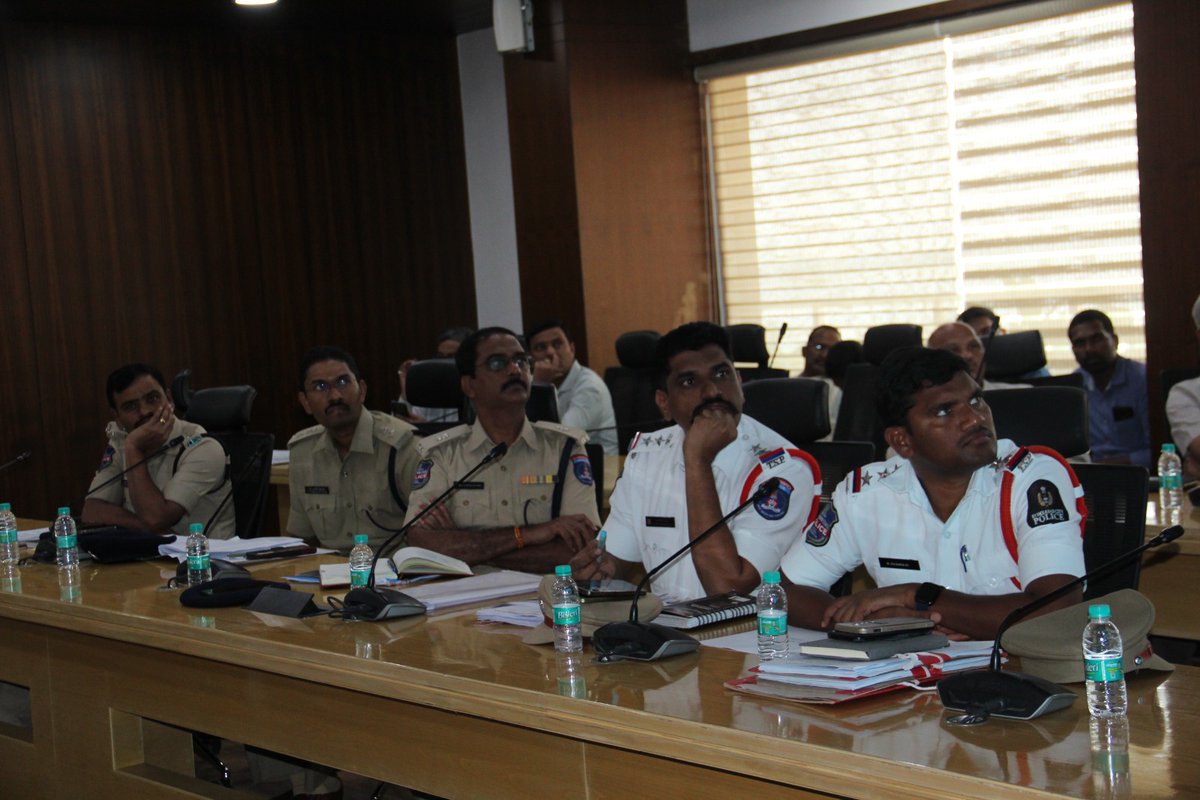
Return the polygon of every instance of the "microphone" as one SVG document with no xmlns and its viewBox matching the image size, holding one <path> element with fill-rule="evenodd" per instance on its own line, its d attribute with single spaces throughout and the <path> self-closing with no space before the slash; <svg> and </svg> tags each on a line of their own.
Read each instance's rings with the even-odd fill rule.
<svg viewBox="0 0 1200 800">
<path fill-rule="evenodd" d="M 410 596 L 395 590 L 375 588 L 375 570 L 379 560 L 387 548 L 483 468 L 502 457 L 507 452 L 508 444 L 501 442 L 491 449 L 479 463 L 457 480 L 424 508 L 410 521 L 394 531 L 374 555 L 366 587 L 353 588 L 345 595 L 342 616 L 349 619 L 375 621 L 426 613 L 424 605 Z"/>
<path fill-rule="evenodd" d="M 983 723 L 990 716 L 1028 720 L 1071 705 L 1076 697 L 1074 693 L 1043 678 L 1023 673 L 1001 671 L 1000 651 L 1002 636 L 1012 624 L 1065 595 L 1077 586 L 1089 580 L 1106 574 L 1147 550 L 1173 541 L 1183 534 L 1184 528 L 1178 525 L 1164 530 L 1154 538 L 1071 581 L 1056 590 L 1010 612 L 1002 621 L 996 635 L 989 669 L 961 673 L 944 677 L 938 684 L 939 695 L 945 709 L 967 712 L 947 721 L 953 724 L 966 725 Z"/>
<path fill-rule="evenodd" d="M 81 503 L 97 492 L 123 477 L 132 470 L 142 465 L 184 442 L 185 438 L 182 434 L 166 442 L 149 455 L 134 463 L 127 466 L 119 472 L 87 492 L 79 499 Z M 199 441 L 201 437 L 193 437 L 187 444 L 188 448 Z"/>
<path fill-rule="evenodd" d="M 785 321 L 782 325 L 779 332 L 777 340 L 770 359 L 768 363 L 768 368 L 772 367 L 780 345 L 788 328 L 788 323 Z"/>
<path fill-rule="evenodd" d="M 8 462 L 0 466 L 0 471 L 3 471 L 11 467 L 28 460 L 32 457 L 31 451 L 25 450 Z"/>
<path fill-rule="evenodd" d="M 779 488 L 780 478 L 774 477 L 762 483 L 750 497 L 646 574 L 635 590 L 628 621 L 607 623 L 596 630 L 592 637 L 593 648 L 597 655 L 597 661 L 605 663 L 623 660 L 651 661 L 694 651 L 699 647 L 699 641 L 679 630 L 656 624 L 639 622 L 638 617 L 637 600 L 653 578 L 748 507 L 773 493 Z"/>
</svg>

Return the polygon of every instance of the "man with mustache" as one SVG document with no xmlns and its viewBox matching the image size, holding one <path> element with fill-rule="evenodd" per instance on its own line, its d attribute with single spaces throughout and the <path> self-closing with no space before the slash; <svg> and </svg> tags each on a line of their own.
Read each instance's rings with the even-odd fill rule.
<svg viewBox="0 0 1200 800">
<path fill-rule="evenodd" d="M 481 470 L 423 518 L 409 533 L 409 543 L 450 555 L 472 564 L 484 564 L 544 574 L 563 564 L 595 537 L 599 517 L 590 463 L 583 446 L 588 441 L 584 431 L 554 423 L 528 421 L 525 410 L 531 386 L 532 358 L 513 332 L 503 327 L 486 327 L 466 338 L 455 355 L 463 392 L 475 405 L 476 421 L 422 439 L 417 446 L 421 458 L 413 476 L 409 520 L 482 461 L 499 443 L 507 444 L 507 453 Z"/>
<path fill-rule="evenodd" d="M 1076 360 L 1080 366 L 1075 373 L 1082 375 L 1088 395 L 1089 440 L 1092 459 L 1097 462 L 1133 464 L 1151 468 L 1151 458 L 1146 369 L 1144 364 L 1127 359 L 1117 354 L 1119 339 L 1108 316 L 1101 311 L 1089 309 L 1076 314 L 1070 323 L 1067 334 Z"/>
<path fill-rule="evenodd" d="M 205 437 L 203 427 L 175 418 L 173 403 L 160 371 L 142 362 L 121 366 L 108 376 L 105 390 L 114 415 L 105 432 L 110 439 L 90 488 L 95 488 L 138 461 L 147 460 L 84 501 L 81 517 L 85 525 L 116 525 L 152 533 L 173 533 L 186 536 L 191 523 L 202 523 L 209 538 L 230 538 L 236 533 L 233 504 L 227 501 L 214 520 L 213 515 L 230 492 L 224 448 L 216 440 Z M 154 455 L 160 447 L 179 436 L 185 441 L 161 454 Z"/>
<path fill-rule="evenodd" d="M 412 425 L 379 411 L 363 413 L 367 387 L 352 356 L 338 347 L 322 346 L 311 349 L 301 360 L 299 402 L 318 424 L 295 434 L 288 443 L 290 454 L 289 476 L 290 504 L 287 532 L 324 547 L 349 551 L 355 534 L 367 534 L 372 547 L 377 547 L 402 524 L 407 505 L 407 493 L 417 459 Z"/>
<path fill-rule="evenodd" d="M 783 553 L 816 512 L 820 486 L 819 469 L 813 459 L 778 434 L 742 413 L 743 394 L 724 328 L 708 322 L 690 322 L 666 334 L 656 344 L 654 360 L 658 385 L 655 399 L 664 418 L 678 423 L 667 429 L 637 435 L 630 446 L 623 473 L 612 495 L 612 510 L 604 526 L 607 533 L 607 555 L 591 546 L 573 561 L 578 578 L 632 576 L 639 568 L 653 569 L 753 494 L 759 484 L 773 477 L 780 478 L 780 489 L 740 514 L 654 579 L 653 590 L 681 601 L 733 591 L 748 593 L 761 583 L 763 573 L 777 569 Z"/>
<path fill-rule="evenodd" d="M 991 413 L 965 361 L 947 351 L 907 347 L 889 355 L 879 369 L 877 407 L 885 426 L 885 438 L 898 456 L 856 469 L 839 484 L 830 503 L 781 560 L 787 584 L 791 622 L 805 628 L 826 629 L 839 622 L 894 616 L 927 616 L 954 638 L 992 638 L 1006 614 L 1084 574 L 1082 535 L 1086 508 L 1077 478 L 1062 457 L 1045 447 L 1022 448 L 1007 440 L 996 441 Z M 826 589 L 862 564 L 879 588 L 836 599 Z M 1080 589 L 1046 608 L 1051 610 L 1081 601 Z"/>
</svg>

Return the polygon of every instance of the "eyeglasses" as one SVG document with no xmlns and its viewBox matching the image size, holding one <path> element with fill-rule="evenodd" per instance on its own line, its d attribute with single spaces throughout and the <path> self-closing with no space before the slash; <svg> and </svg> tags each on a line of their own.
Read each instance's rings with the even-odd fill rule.
<svg viewBox="0 0 1200 800">
<path fill-rule="evenodd" d="M 316 380 L 307 385 L 307 391 L 322 394 L 326 393 L 332 388 L 336 388 L 339 390 L 344 390 L 354 384 L 354 378 L 348 374 L 343 374 L 330 382 L 323 380 Z"/>
<path fill-rule="evenodd" d="M 502 354 L 495 354 L 490 356 L 477 366 L 482 366 L 492 372 L 501 372 L 507 369 L 510 363 L 514 365 L 521 371 L 529 371 L 533 362 L 532 356 L 527 353 L 518 353 L 511 356 L 507 356 Z"/>
</svg>

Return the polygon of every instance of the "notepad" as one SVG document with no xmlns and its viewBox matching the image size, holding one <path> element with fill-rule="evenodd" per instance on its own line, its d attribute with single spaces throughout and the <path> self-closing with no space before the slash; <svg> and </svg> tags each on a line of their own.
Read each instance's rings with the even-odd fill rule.
<svg viewBox="0 0 1200 800">
<path fill-rule="evenodd" d="M 700 599 L 665 606 L 659 617 L 654 621 L 667 627 L 679 629 L 690 629 L 738 618 L 752 615 L 757 611 L 755 598 L 735 592 L 729 592 Z"/>
</svg>

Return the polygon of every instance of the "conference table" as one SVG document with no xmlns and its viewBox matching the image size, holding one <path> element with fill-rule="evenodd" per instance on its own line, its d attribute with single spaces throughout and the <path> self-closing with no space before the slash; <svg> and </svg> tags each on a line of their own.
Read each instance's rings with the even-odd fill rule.
<svg viewBox="0 0 1200 800">
<path fill-rule="evenodd" d="M 191 731 L 204 732 L 446 797 L 705 798 L 983 798 L 1106 797 L 1102 770 L 1095 767 L 1083 701 L 1032 723 L 994 719 L 973 729 L 950 726 L 935 694 L 906 690 L 836 706 L 810 706 L 737 694 L 721 685 L 755 663 L 755 657 L 711 646 L 659 663 L 584 664 L 581 683 L 561 674 L 552 648 L 523 644 L 518 627 L 477 624 L 473 608 L 383 623 L 347 622 L 325 616 L 296 619 L 258 615 L 242 608 L 192 609 L 181 606 L 178 590 L 164 588 L 174 564 L 160 561 L 82 567 L 78 597 L 61 589 L 53 565 L 28 564 L 0 590 L 0 681 L 30 688 L 32 727 L 0 723 L 0 796 L 17 798 L 243 797 L 192 776 Z M 1196 797 L 1200 792 L 1200 750 L 1192 739 L 1200 713 L 1200 670 L 1183 667 L 1174 672 L 1131 676 L 1129 782 L 1136 798 Z M 256 576 L 276 578 L 314 567 L 320 556 L 254 566 Z"/>
<path fill-rule="evenodd" d="M 1200 641 L 1200 616 L 1196 613 L 1200 605 L 1200 509 L 1195 508 L 1185 495 L 1180 521 L 1185 533 L 1175 542 L 1147 552 L 1143 557 L 1138 589 L 1155 604 L 1156 617 L 1152 633 L 1164 636 Z M 1147 503 L 1146 539 L 1154 538 L 1165 526 L 1156 495 Z"/>
</svg>

